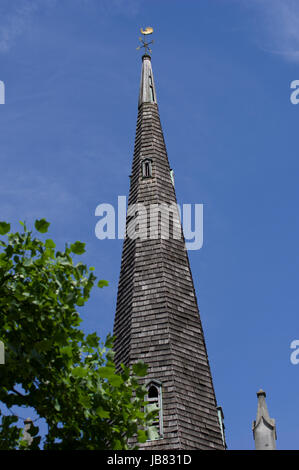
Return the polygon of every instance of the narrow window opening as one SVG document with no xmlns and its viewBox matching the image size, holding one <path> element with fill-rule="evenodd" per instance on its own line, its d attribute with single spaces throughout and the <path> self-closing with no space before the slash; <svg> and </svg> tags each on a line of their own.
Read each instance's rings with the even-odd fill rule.
<svg viewBox="0 0 299 470">
<path fill-rule="evenodd" d="M 156 416 L 149 430 L 149 440 L 154 440 L 163 438 L 163 425 L 162 402 L 162 388 L 161 384 L 155 381 L 156 382 L 150 382 L 147 387 L 148 388 L 147 401 L 149 402 L 148 407 L 148 411 L 152 411 L 157 410 Z"/>
<path fill-rule="evenodd" d="M 149 84 L 151 95 L 151 99 L 154 103 L 155 100 L 154 95 L 154 89 L 153 84 L 152 77 L 153 76 L 149 75 Z"/>
<path fill-rule="evenodd" d="M 158 400 L 158 390 L 155 386 L 151 386 L 149 389 L 148 394 L 148 398 L 150 399 L 157 398 Z"/>
<path fill-rule="evenodd" d="M 145 178 L 151 178 L 152 176 L 152 161 L 149 159 L 145 159 L 147 160 L 143 160 L 142 165 L 142 177 Z"/>
</svg>

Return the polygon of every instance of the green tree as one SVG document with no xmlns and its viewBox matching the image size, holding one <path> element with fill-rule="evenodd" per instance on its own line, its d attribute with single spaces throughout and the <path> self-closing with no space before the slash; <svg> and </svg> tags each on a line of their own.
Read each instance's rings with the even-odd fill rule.
<svg viewBox="0 0 299 470">
<path fill-rule="evenodd" d="M 138 379 L 146 374 L 146 366 L 142 363 L 135 364 L 131 371 L 122 364 L 120 373 L 113 362 L 112 339 L 109 335 L 104 345 L 100 344 L 98 336 L 94 333 L 86 336 L 79 328 L 81 320 L 78 310 L 88 300 L 96 279 L 93 266 L 89 268 L 81 262 L 74 263 L 73 256 L 84 254 L 85 245 L 78 241 L 65 247 L 64 251 L 56 251 L 54 241 L 50 239 L 42 241 L 22 223 L 22 232 L 11 233 L 10 224 L 0 222 L 0 317 L 0 339 L 5 343 L 5 365 L 0 365 L 0 400 L 13 415 L 0 416 L 0 449 L 20 449 L 26 447 L 26 442 L 22 440 L 22 429 L 18 427 L 12 408 L 16 406 L 34 408 L 38 416 L 46 420 L 48 431 L 42 439 L 38 434 L 38 428 L 32 428 L 31 433 L 34 439 L 29 449 L 129 449 L 128 439 L 137 434 L 139 443 L 147 439 L 147 432 L 155 413 L 147 411 L 145 396 L 146 391 Z M 35 229 L 42 234 L 47 232 L 49 224 L 45 219 L 35 221 Z M 101 279 L 97 284 L 101 288 L 109 283 Z"/>
</svg>

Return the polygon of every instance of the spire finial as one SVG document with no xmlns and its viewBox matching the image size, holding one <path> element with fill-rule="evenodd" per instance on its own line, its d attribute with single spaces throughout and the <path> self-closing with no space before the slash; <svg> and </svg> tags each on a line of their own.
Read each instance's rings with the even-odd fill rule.
<svg viewBox="0 0 299 470">
<path fill-rule="evenodd" d="M 154 43 L 154 40 L 150 41 L 151 42 L 146 42 L 146 36 L 152 34 L 154 30 L 152 29 L 154 28 L 147 26 L 144 31 L 143 28 L 140 28 L 140 32 L 142 33 L 143 37 L 139 37 L 139 41 L 143 42 L 141 43 L 143 44 L 139 46 L 135 49 L 139 50 L 143 47 L 145 51 L 145 55 L 148 55 L 152 53 L 152 51 L 149 46 L 149 45 Z"/>
<path fill-rule="evenodd" d="M 258 400 L 258 404 L 257 415 L 256 419 L 253 423 L 252 429 L 255 442 L 255 446 L 256 450 L 272 450 L 276 449 L 276 427 L 274 419 L 270 418 L 266 403 L 266 394 L 261 388 L 257 393 Z"/>
</svg>

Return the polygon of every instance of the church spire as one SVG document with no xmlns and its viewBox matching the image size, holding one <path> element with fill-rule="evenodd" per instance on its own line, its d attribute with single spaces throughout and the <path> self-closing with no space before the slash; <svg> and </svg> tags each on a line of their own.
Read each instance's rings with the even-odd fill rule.
<svg viewBox="0 0 299 470">
<path fill-rule="evenodd" d="M 149 441 L 141 445 L 141 449 L 225 449 L 224 439 L 218 417 L 217 406 L 207 352 L 187 253 L 181 225 L 176 210 L 176 197 L 159 114 L 150 56 L 146 52 L 142 59 L 142 65 L 135 144 L 130 185 L 126 226 L 126 236 L 124 240 L 114 328 L 115 341 L 114 346 L 116 363 L 130 365 L 141 359 L 150 366 L 144 383 L 148 391 L 148 400 L 152 406 L 158 407 L 159 414 Z M 169 236 L 165 236 L 167 221 L 163 220 L 165 207 L 169 209 L 168 222 L 170 227 Z M 153 206 L 160 211 L 154 225 L 150 216 Z M 146 228 L 141 237 L 138 233 L 136 226 Z"/>
<path fill-rule="evenodd" d="M 276 444 L 275 442 L 277 438 L 276 434 L 276 430 L 275 419 L 271 419 L 269 415 L 265 398 L 266 398 L 266 393 L 261 389 L 257 392 L 258 402 L 257 416 L 252 426 L 255 445 L 256 450 L 276 450 Z"/>
</svg>

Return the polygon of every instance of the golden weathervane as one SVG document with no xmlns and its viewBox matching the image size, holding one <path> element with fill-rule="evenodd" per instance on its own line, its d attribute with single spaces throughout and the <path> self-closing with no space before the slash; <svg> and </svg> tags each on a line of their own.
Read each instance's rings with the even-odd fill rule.
<svg viewBox="0 0 299 470">
<path fill-rule="evenodd" d="M 152 53 L 152 51 L 149 47 L 150 44 L 154 43 L 154 41 L 146 42 L 146 36 L 152 34 L 154 30 L 153 29 L 152 27 L 146 27 L 144 31 L 142 27 L 140 30 L 140 31 L 143 35 L 143 39 L 142 37 L 139 37 L 139 41 L 143 42 L 141 43 L 143 44 L 139 46 L 135 49 L 139 50 L 142 48 L 146 49 L 145 50 L 145 54 L 150 53 L 148 54 Z"/>
</svg>

